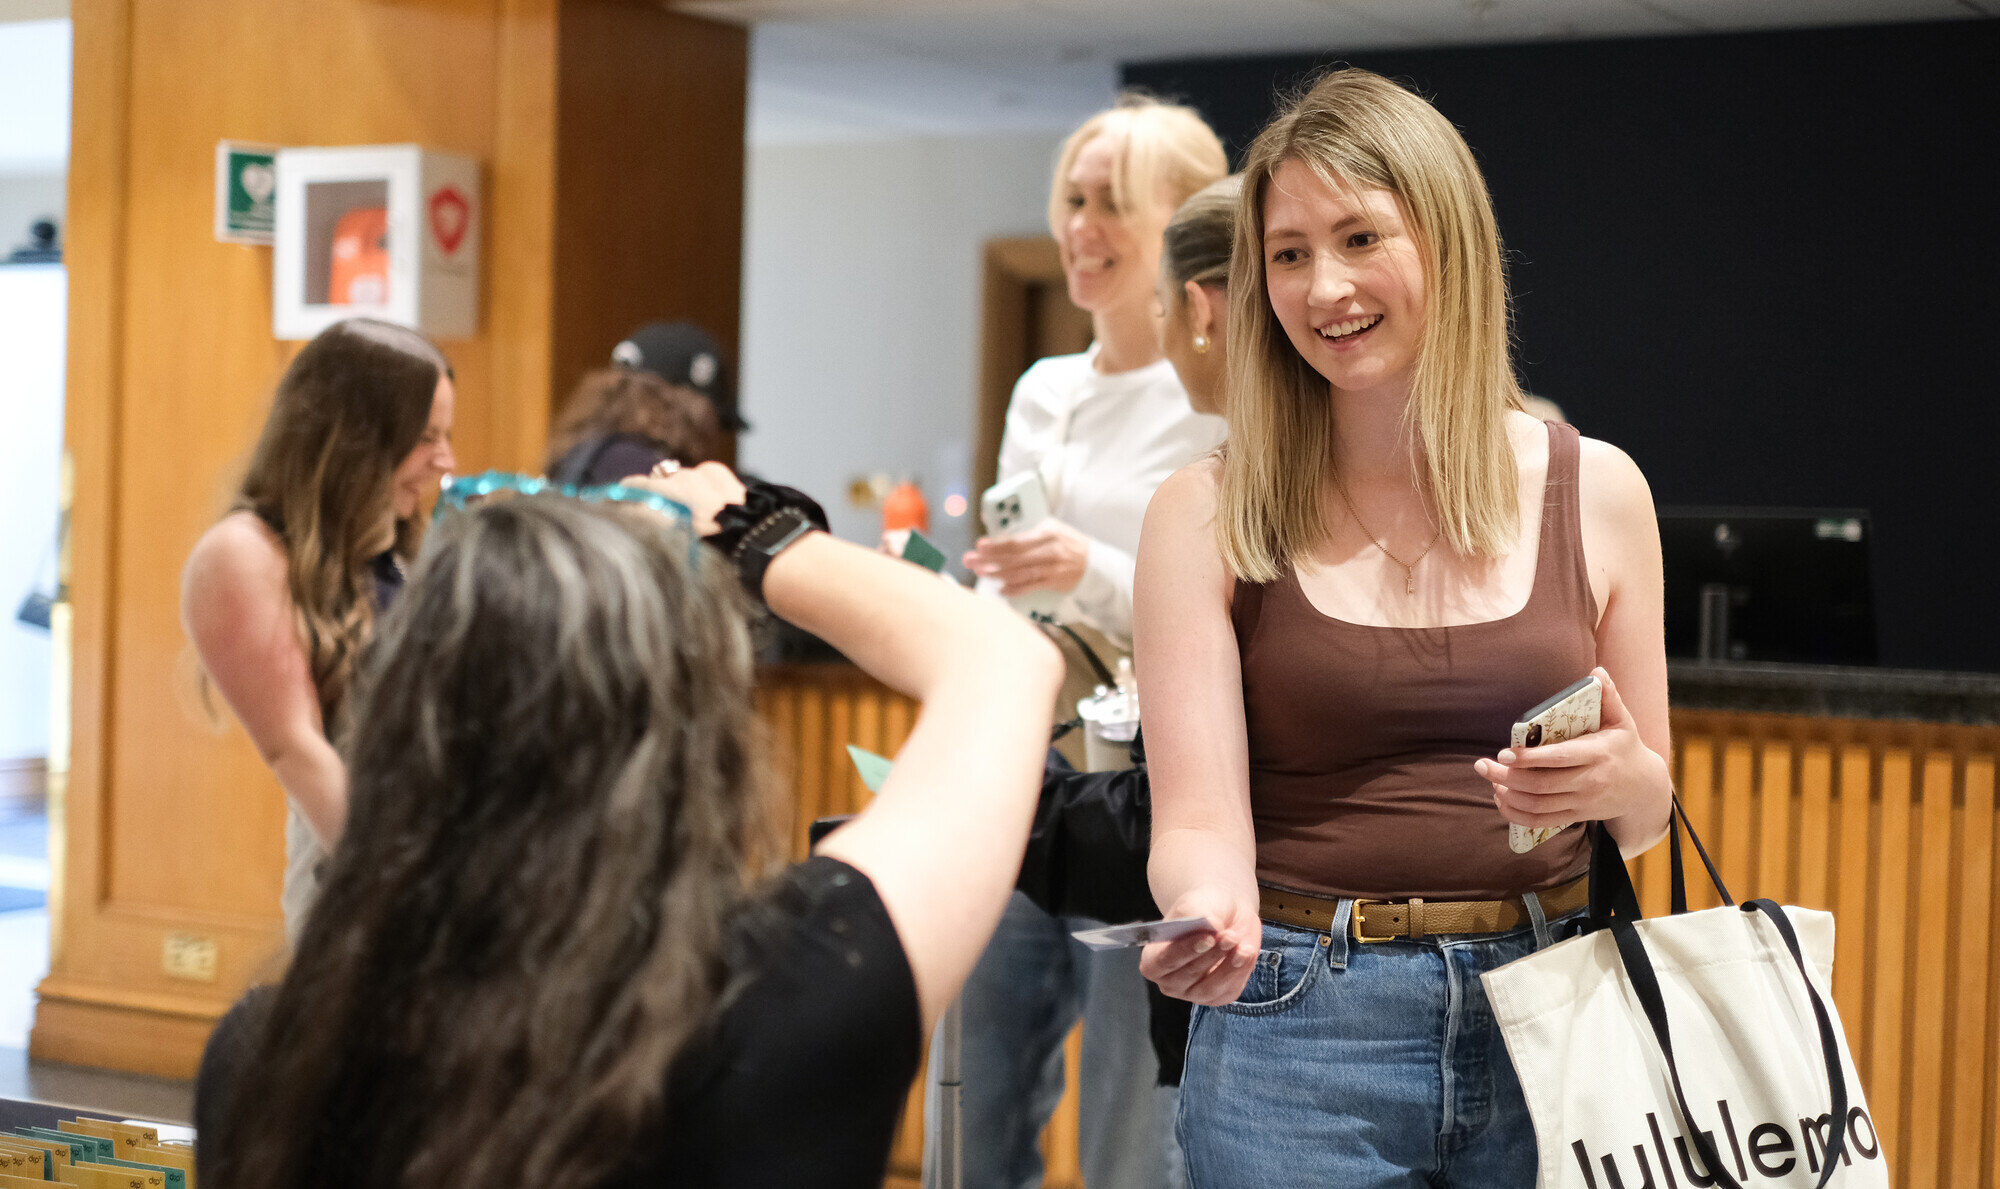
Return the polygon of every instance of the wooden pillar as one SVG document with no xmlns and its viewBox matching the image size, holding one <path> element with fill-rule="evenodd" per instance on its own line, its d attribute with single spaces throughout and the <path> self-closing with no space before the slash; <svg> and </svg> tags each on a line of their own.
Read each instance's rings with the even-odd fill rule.
<svg viewBox="0 0 2000 1189">
<path fill-rule="evenodd" d="M 217 244 L 211 234 L 214 142 L 226 138 L 299 146 L 415 142 L 482 161 L 488 206 L 479 334 L 441 343 L 459 377 L 457 452 L 462 469 L 538 468 L 554 400 L 646 317 L 692 317 L 733 350 L 738 322 L 746 33 L 629 0 L 73 0 L 75 60 L 69 232 L 70 312 L 66 447 L 73 459 L 71 755 L 53 801 L 52 971 L 42 986 L 30 1051 L 38 1058 L 187 1077 L 212 1022 L 254 976 L 272 973 L 279 958 L 283 796 L 239 728 L 206 714 L 177 612 L 180 567 L 194 540 L 222 511 L 293 345 L 271 339 L 270 249 Z M 212 978 L 169 974 L 168 955 L 214 955 Z"/>
</svg>

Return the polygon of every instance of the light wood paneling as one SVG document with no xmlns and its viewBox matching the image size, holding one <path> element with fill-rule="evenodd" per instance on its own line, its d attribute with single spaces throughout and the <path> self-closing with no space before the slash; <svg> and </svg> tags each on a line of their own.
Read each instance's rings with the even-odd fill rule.
<svg viewBox="0 0 2000 1189">
<path fill-rule="evenodd" d="M 1946 1154 L 1944 1172 L 1967 1184 L 2000 1185 L 2000 1087 L 1995 1080 L 2000 1074 L 2000 1030 L 1993 1022 L 2000 1014 L 2000 982 L 1989 965 L 1997 955 L 1992 936 L 1996 901 L 2000 901 L 2000 886 L 1996 886 L 1994 768 L 1992 759 L 1982 756 L 1967 761 L 1963 805 L 1954 816 L 1956 832 L 1953 860 L 1956 892 L 1952 899 L 1960 919 L 1954 1002 L 1949 1010 L 1952 1022 L 1951 1135 L 1958 1140 Z"/>
<path fill-rule="evenodd" d="M 215 243 L 211 234 L 214 142 L 226 138 L 290 145 L 416 142 L 483 161 L 488 205 L 480 334 L 440 344 L 454 364 L 460 393 L 455 440 L 462 470 L 538 465 L 558 368 L 592 353 L 601 358 L 633 322 L 615 303 L 584 299 L 611 285 L 668 313 L 700 309 L 733 342 L 738 280 L 745 33 L 624 0 L 289 0 L 76 0 L 69 214 L 70 325 L 66 442 L 75 462 L 71 581 L 74 602 L 72 726 L 52 969 L 31 1046 L 38 1057 L 117 1065 L 116 1052 L 138 1053 L 123 1067 L 185 1076 L 197 1055 L 185 1018 L 213 1019 L 277 952 L 283 805 L 275 783 L 239 729 L 211 722 L 199 707 L 178 615 L 179 570 L 190 546 L 221 511 L 266 409 L 271 386 L 297 346 L 272 340 L 269 249 Z M 688 185 L 642 199 L 629 193 L 638 156 L 727 144 L 703 179 L 698 207 Z M 167 934 L 187 932 L 216 944 L 216 978 L 190 983 L 161 968 Z M 625 57 L 672 68 L 672 84 L 604 73 L 587 60 L 610 28 Z M 91 1048 L 65 1020 L 106 1018 L 128 1010 L 126 1044 Z M 620 254 L 645 262 L 651 284 L 588 265 Z M 586 119 L 616 106 L 616 136 Z"/>
<path fill-rule="evenodd" d="M 1678 711 L 1674 715 L 1678 788 L 1739 901 L 1759 895 L 1837 912 L 1834 995 L 1896 1185 L 2000 1189 L 1995 1136 L 2000 1123 L 2000 969 L 1993 934 L 1999 896 L 1993 755 L 2000 749 L 2000 729 Z M 1634 861 L 1647 913 L 1665 912 L 1665 848 Z M 1744 779 L 1745 756 L 1757 756 L 1754 787 Z M 1690 855 L 1689 883 L 1706 880 Z M 1753 802 L 1742 809 L 1728 802 L 1747 791 Z M 1721 806 L 1711 804 L 1719 776 Z"/>
</svg>

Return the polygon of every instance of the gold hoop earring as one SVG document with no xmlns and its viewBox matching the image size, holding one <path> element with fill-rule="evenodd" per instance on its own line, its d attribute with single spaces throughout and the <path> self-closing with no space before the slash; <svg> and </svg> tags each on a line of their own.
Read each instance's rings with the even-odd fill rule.
<svg viewBox="0 0 2000 1189">
<path fill-rule="evenodd" d="M 1210 348 L 1210 340 L 1204 335 L 1197 334 L 1193 336 L 1192 345 L 1193 350 L 1198 354 L 1206 354 Z"/>
</svg>

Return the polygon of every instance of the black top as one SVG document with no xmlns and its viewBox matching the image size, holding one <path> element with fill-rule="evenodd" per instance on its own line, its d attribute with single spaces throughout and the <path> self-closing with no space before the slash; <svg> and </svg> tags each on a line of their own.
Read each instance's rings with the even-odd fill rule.
<svg viewBox="0 0 2000 1189">
<path fill-rule="evenodd" d="M 839 860 L 817 856 L 791 869 L 764 920 L 751 927 L 748 964 L 759 970 L 722 1013 L 708 1040 L 686 1051 L 670 1075 L 662 1146 L 610 1184 L 621 1189 L 667 1184 L 692 1187 L 784 1186 L 788 1189 L 880 1189 L 894 1130 L 918 1067 L 922 1023 L 913 977 L 891 920 L 867 876 Z"/>
<path fill-rule="evenodd" d="M 705 1039 L 686 1049 L 668 1076 L 664 1124 L 627 1170 L 608 1181 L 608 1189 L 636 1189 L 669 1184 L 687 1189 L 773 1187 L 788 1189 L 880 1189 L 895 1128 L 918 1067 L 921 1019 L 913 977 L 891 920 L 867 876 L 838 860 L 818 856 L 788 870 L 773 897 L 747 917 L 731 964 L 750 973 Z M 240 1080 L 276 988 L 252 989 L 218 1024 L 204 1052 L 195 1093 L 195 1123 L 205 1131 L 217 1125 L 227 1089 Z"/>
<path fill-rule="evenodd" d="M 671 456 L 667 446 L 647 436 L 633 433 L 618 433 L 585 439 L 570 449 L 550 467 L 549 477 L 557 483 L 581 486 L 613 484 L 629 476 L 646 474 L 659 462 Z"/>
<path fill-rule="evenodd" d="M 1085 917 L 1116 923 L 1161 917 L 1145 875 L 1150 849 L 1150 786 L 1141 730 L 1130 747 L 1132 767 L 1120 770 L 1078 773 L 1054 747 L 1047 754 L 1040 798 L 1017 887 L 1045 912 L 1062 917 Z M 1149 1007 L 1151 1037 L 1159 1067 L 1158 1084 L 1175 1087 L 1181 1083 L 1192 1003 L 1167 996 L 1149 979 L 1145 984 Z"/>
<path fill-rule="evenodd" d="M 375 585 L 374 602 L 375 609 L 378 613 L 386 611 L 402 589 L 405 581 L 405 575 L 400 563 L 392 551 L 385 551 L 369 559 Z"/>
</svg>

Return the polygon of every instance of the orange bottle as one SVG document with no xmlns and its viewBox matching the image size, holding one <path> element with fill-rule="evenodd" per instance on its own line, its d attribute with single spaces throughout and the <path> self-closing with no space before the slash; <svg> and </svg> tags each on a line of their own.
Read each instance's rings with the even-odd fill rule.
<svg viewBox="0 0 2000 1189">
<path fill-rule="evenodd" d="M 909 479 L 896 484 L 884 499 L 882 507 L 882 529 L 884 533 L 912 529 L 927 533 L 929 529 L 927 504 L 918 486 Z"/>
<path fill-rule="evenodd" d="M 331 274 L 328 303 L 336 305 L 379 305 L 387 303 L 390 262 L 387 240 L 388 224 L 386 208 L 370 207 L 350 210 L 336 223 L 331 246 Z"/>
</svg>

